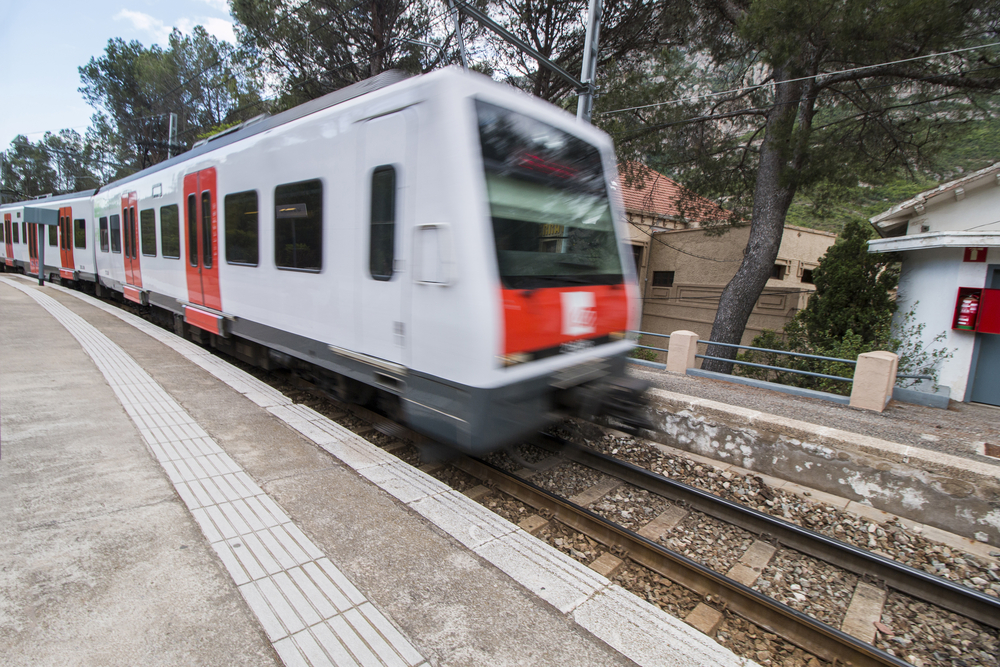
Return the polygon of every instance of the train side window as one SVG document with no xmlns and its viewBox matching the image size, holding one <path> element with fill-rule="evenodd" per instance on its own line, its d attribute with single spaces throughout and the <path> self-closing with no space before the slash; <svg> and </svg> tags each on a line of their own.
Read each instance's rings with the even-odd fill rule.
<svg viewBox="0 0 1000 667">
<path fill-rule="evenodd" d="M 74 222 L 74 244 L 76 248 L 86 248 L 87 245 L 86 240 L 86 219 L 76 219 Z"/>
<path fill-rule="evenodd" d="M 226 261 L 231 264 L 257 266 L 259 261 L 258 236 L 258 196 L 256 190 L 226 195 L 224 200 Z"/>
<path fill-rule="evenodd" d="M 111 251 L 114 253 L 121 253 L 122 249 L 121 242 L 121 226 L 120 217 L 117 213 L 110 216 L 110 231 Z"/>
<path fill-rule="evenodd" d="M 370 276 L 376 280 L 387 281 L 391 279 L 393 272 L 394 249 L 395 209 L 395 169 L 391 166 L 380 166 L 375 169 L 372 175 L 371 188 L 370 232 Z"/>
<path fill-rule="evenodd" d="M 58 232 L 58 227 L 56 226 L 48 225 L 48 244 L 50 247 L 54 247 L 58 245 L 59 241 Z"/>
<path fill-rule="evenodd" d="M 192 266 L 198 266 L 197 204 L 197 200 L 195 194 L 189 194 L 187 203 L 188 209 L 187 213 L 188 227 L 189 264 Z"/>
<path fill-rule="evenodd" d="M 319 179 L 276 186 L 275 191 L 275 263 L 278 268 L 319 272 L 322 268 L 322 222 L 323 186 Z"/>
<path fill-rule="evenodd" d="M 153 208 L 140 210 L 140 235 L 141 251 L 144 256 L 156 256 L 155 212 Z"/>
<path fill-rule="evenodd" d="M 99 220 L 99 225 L 100 245 L 101 251 L 106 253 L 109 252 L 109 236 L 108 221 L 107 217 L 101 217 Z"/>
<path fill-rule="evenodd" d="M 160 207 L 160 228 L 161 248 L 162 256 L 165 258 L 180 259 L 180 238 L 179 209 L 177 205 L 171 205 Z"/>
<path fill-rule="evenodd" d="M 29 237 L 27 229 L 27 225 L 26 221 L 21 223 L 21 228 L 22 236 L 24 240 L 25 243 L 29 243 L 28 242 Z"/>
<path fill-rule="evenodd" d="M 17 223 L 12 224 L 12 243 L 20 243 L 19 236 L 19 227 Z"/>
<path fill-rule="evenodd" d="M 212 212 L 211 191 L 204 191 L 202 194 L 201 207 L 202 211 L 203 253 L 203 266 L 206 268 L 211 268 L 213 264 L 213 245 Z"/>
</svg>

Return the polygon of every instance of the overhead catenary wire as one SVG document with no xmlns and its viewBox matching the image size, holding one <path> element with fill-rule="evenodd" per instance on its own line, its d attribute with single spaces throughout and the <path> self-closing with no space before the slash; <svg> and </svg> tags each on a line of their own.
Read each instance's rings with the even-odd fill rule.
<svg viewBox="0 0 1000 667">
<path fill-rule="evenodd" d="M 844 70 L 840 70 L 784 80 L 779 82 L 769 81 L 736 88 L 728 90 L 684 97 L 655 103 L 599 112 L 598 115 L 609 115 L 623 112 L 695 101 L 728 95 L 748 92 L 754 90 L 771 86 L 778 82 L 783 84 L 816 79 L 884 67 L 937 57 L 951 55 L 980 49 L 1000 46 L 1000 41 L 988 44 L 975 46 L 909 58 L 856 67 Z"/>
</svg>

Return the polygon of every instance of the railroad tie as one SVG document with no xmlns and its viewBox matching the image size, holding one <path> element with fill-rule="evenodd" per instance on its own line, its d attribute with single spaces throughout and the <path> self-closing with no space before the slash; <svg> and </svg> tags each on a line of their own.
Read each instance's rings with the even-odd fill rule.
<svg viewBox="0 0 1000 667">
<path fill-rule="evenodd" d="M 587 507 L 593 503 L 614 491 L 623 484 L 622 480 L 612 478 L 608 478 L 570 498 L 570 502 L 582 507 Z"/>
<path fill-rule="evenodd" d="M 859 580 L 841 626 L 841 630 L 866 643 L 873 644 L 876 638 L 876 623 L 880 622 L 883 608 L 887 594 L 885 590 Z"/>
<path fill-rule="evenodd" d="M 757 539 L 744 553 L 740 559 L 727 573 L 728 577 L 747 586 L 752 586 L 766 567 L 777 550 L 773 545 Z M 724 618 L 722 612 L 701 601 L 688 615 L 685 620 L 688 624 L 709 636 L 714 636 Z"/>
</svg>

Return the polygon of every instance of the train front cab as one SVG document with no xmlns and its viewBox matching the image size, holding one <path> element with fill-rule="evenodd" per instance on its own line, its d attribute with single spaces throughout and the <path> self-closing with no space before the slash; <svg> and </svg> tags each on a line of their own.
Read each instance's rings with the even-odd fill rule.
<svg viewBox="0 0 1000 667">
<path fill-rule="evenodd" d="M 411 376 L 403 408 L 412 427 L 473 453 L 484 453 L 518 442 L 569 413 L 591 416 L 604 412 L 608 401 L 625 393 L 634 398 L 643 391 L 625 377 L 625 359 L 633 345 L 624 338 L 633 321 L 637 299 L 631 255 L 622 251 L 621 213 L 609 195 L 616 172 L 609 140 L 599 146 L 535 117 L 530 110 L 516 111 L 501 98 L 495 103 L 477 96 L 469 100 L 478 136 L 476 160 L 484 223 L 489 230 L 493 292 L 495 303 L 496 351 L 488 381 L 471 387 Z"/>
</svg>

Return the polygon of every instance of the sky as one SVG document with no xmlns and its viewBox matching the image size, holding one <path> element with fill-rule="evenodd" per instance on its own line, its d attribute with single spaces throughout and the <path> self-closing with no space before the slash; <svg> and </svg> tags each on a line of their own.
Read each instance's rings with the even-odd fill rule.
<svg viewBox="0 0 1000 667">
<path fill-rule="evenodd" d="M 109 40 L 118 37 L 128 41 L 137 40 L 148 48 L 154 43 L 166 47 L 168 34 L 174 26 L 187 34 L 197 25 L 203 25 L 209 33 L 220 39 L 235 41 L 227 0 L 0 0 L 0 150 L 7 150 L 15 137 L 22 133 L 35 143 L 47 132 L 73 129 L 84 135 L 94 110 L 77 90 L 81 85 L 78 68 L 103 55 Z"/>
</svg>

